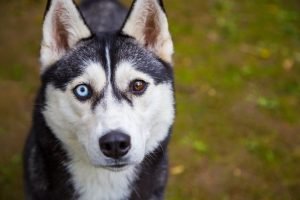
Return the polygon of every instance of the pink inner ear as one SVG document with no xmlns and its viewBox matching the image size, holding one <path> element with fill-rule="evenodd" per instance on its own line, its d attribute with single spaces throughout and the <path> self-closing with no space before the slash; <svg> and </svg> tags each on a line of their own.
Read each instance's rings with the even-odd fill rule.
<svg viewBox="0 0 300 200">
<path fill-rule="evenodd" d="M 56 9 L 54 17 L 55 17 L 54 23 L 55 23 L 53 27 L 55 27 L 54 30 L 54 35 L 57 49 L 62 49 L 66 50 L 70 48 L 68 41 L 68 33 L 66 29 L 66 24 L 63 23 L 61 17 L 64 17 L 66 10 L 59 4 Z"/>
<path fill-rule="evenodd" d="M 145 46 L 150 48 L 154 46 L 156 44 L 160 31 L 159 22 L 157 10 L 152 7 L 149 10 L 148 16 L 147 16 L 145 24 L 144 33 Z"/>
</svg>

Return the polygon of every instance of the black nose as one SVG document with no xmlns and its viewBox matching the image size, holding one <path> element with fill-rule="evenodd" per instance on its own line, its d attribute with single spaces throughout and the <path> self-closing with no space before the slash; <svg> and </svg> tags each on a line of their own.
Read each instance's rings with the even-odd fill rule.
<svg viewBox="0 0 300 200">
<path fill-rule="evenodd" d="M 117 131 L 113 131 L 109 133 L 108 133 L 100 138 L 99 142 L 100 148 L 104 155 L 111 158 L 117 159 L 127 154 L 131 147 L 130 138 L 131 137 L 123 133 Z"/>
</svg>

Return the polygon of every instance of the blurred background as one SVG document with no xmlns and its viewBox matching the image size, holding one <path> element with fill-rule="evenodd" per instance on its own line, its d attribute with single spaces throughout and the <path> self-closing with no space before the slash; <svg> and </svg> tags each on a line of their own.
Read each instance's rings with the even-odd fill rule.
<svg viewBox="0 0 300 200">
<path fill-rule="evenodd" d="M 167 10 L 176 50 L 175 59 L 176 92 L 177 102 L 177 116 L 170 148 L 170 177 L 166 197 L 170 200 L 257 200 L 300 200 L 300 4 L 299 0 L 250 0 L 246 1 L 228 0 L 165 0 L 165 5 Z M 22 199 L 22 150 L 25 138 L 30 127 L 34 95 L 39 85 L 39 65 L 38 61 L 42 19 L 46 2 L 41 0 L 0 0 L 0 149 L 0 200 L 15 200 Z M 126 0 L 125 4 L 129 5 L 130 1 Z"/>
</svg>

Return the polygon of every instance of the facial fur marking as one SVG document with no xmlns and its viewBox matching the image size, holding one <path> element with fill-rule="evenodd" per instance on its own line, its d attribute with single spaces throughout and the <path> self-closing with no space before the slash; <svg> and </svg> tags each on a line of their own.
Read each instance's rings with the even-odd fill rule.
<svg viewBox="0 0 300 200">
<path fill-rule="evenodd" d="M 108 80 L 110 80 L 111 74 L 111 62 L 109 52 L 109 48 L 107 45 L 105 48 L 105 55 L 107 66 L 107 72 Z"/>
<path fill-rule="evenodd" d="M 132 104 L 128 98 L 127 98 L 125 94 L 124 94 L 117 88 L 116 87 L 113 78 L 114 80 L 114 74 L 112 74 L 112 69 L 110 53 L 109 44 L 106 44 L 105 49 L 105 55 L 107 71 L 107 88 L 106 92 L 109 94 L 106 96 L 110 96 L 111 99 L 106 102 L 108 102 L 112 100 L 113 98 L 114 97 L 119 100 L 124 99 L 130 104 Z"/>
<path fill-rule="evenodd" d="M 99 94 L 98 93 L 96 97 L 95 97 L 91 106 L 92 110 L 94 111 L 96 107 L 101 100 L 104 96 L 104 91 L 102 90 Z"/>
</svg>

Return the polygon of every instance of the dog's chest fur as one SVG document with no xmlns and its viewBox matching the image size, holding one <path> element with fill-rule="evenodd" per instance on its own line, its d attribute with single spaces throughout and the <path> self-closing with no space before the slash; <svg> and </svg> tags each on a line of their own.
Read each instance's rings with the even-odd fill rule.
<svg viewBox="0 0 300 200">
<path fill-rule="evenodd" d="M 97 169 L 86 164 L 81 162 L 77 162 L 69 165 L 69 170 L 71 174 L 75 189 L 77 191 L 81 194 L 80 197 L 81 200 L 99 200 L 122 199 L 127 199 L 130 195 L 131 191 L 130 187 L 135 179 L 136 177 L 136 170 L 133 168 L 118 172 L 112 172 L 107 170 L 101 169 Z"/>
</svg>

